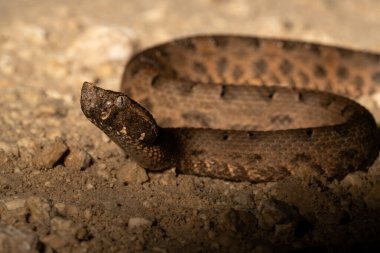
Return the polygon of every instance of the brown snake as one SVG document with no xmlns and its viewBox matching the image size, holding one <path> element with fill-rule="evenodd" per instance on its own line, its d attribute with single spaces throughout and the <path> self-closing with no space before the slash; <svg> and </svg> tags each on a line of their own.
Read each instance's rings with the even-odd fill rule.
<svg viewBox="0 0 380 253">
<path fill-rule="evenodd" d="M 372 53 L 303 42 L 238 36 L 199 36 L 177 40 L 148 49 L 137 54 L 126 65 L 121 87 L 122 93 L 101 89 L 89 83 L 84 83 L 81 96 L 81 107 L 87 118 L 104 132 L 143 168 L 154 170 L 176 167 L 179 173 L 198 175 L 237 181 L 249 181 L 254 182 L 278 180 L 288 175 L 294 175 L 306 168 L 330 178 L 340 178 L 352 171 L 368 168 L 378 156 L 379 144 L 377 126 L 373 117 L 366 109 L 354 101 L 343 96 L 354 98 L 377 91 L 380 84 L 380 55 Z"/>
</svg>

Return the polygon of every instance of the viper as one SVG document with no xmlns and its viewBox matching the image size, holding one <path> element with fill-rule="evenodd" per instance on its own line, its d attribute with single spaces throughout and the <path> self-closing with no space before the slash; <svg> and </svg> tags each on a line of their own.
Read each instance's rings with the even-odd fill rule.
<svg viewBox="0 0 380 253">
<path fill-rule="evenodd" d="M 126 66 L 122 79 L 120 92 L 105 90 L 87 82 L 83 83 L 81 95 L 81 108 L 86 117 L 106 134 L 142 167 L 151 170 L 160 170 L 173 167 L 180 173 L 237 181 L 264 182 L 278 180 L 287 176 L 301 174 L 304 168 L 329 178 L 341 178 L 349 172 L 367 169 L 378 156 L 379 142 L 377 125 L 369 111 L 353 100 L 360 96 L 376 92 L 380 83 L 380 55 L 375 53 L 332 46 L 297 41 L 241 36 L 209 35 L 179 39 L 143 50 L 132 57 Z"/>
</svg>

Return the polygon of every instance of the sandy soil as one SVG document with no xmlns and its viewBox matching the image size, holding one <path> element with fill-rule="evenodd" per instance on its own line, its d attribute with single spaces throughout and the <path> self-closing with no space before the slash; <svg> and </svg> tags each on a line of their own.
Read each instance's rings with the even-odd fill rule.
<svg viewBox="0 0 380 253">
<path fill-rule="evenodd" d="M 282 1 L 270 0 L 207 0 L 181 1 L 147 0 L 37 1 L 18 0 L 14 1 L 0 1 L 0 252 L 322 252 L 376 252 L 380 247 L 380 166 L 378 162 L 367 171 L 349 174 L 342 180 L 327 181 L 319 176 L 307 174 L 298 178 L 287 178 L 278 182 L 257 184 L 228 182 L 206 178 L 178 175 L 172 170 L 161 173 L 147 173 L 125 157 L 124 153 L 81 114 L 79 103 L 80 88 L 83 81 L 93 81 L 106 88 L 118 89 L 123 66 L 132 53 L 144 47 L 185 35 L 204 33 L 235 33 L 300 39 L 376 51 L 380 51 L 380 1 L 332 0 L 309 1 L 295 0 Z M 378 103 L 379 94 L 360 99 L 380 120 Z"/>
</svg>

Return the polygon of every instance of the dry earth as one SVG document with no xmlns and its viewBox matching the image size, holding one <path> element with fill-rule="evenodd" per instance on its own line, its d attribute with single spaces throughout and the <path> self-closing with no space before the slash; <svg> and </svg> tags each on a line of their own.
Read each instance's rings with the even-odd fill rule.
<svg viewBox="0 0 380 253">
<path fill-rule="evenodd" d="M 120 0 L 66 1 L 12 1 L 0 0 L 0 252 L 357 252 L 378 252 L 380 245 L 380 166 L 378 162 L 367 171 L 349 174 L 342 180 L 328 181 L 316 175 L 306 175 L 298 178 L 287 178 L 278 182 L 257 184 L 228 182 L 206 178 L 178 175 L 172 170 L 161 173 L 147 173 L 125 157 L 122 151 L 81 115 L 79 103 L 80 88 L 83 81 L 93 81 L 106 88 L 117 90 L 124 64 L 133 52 L 144 47 L 185 35 L 204 33 L 235 33 L 300 39 L 372 50 L 380 52 L 380 1 L 332 0 L 309 1 L 295 0 L 282 1 L 270 0 L 204 0 L 184 1 L 144 0 L 124 1 Z M 379 95 L 360 99 L 375 115 L 379 115 Z"/>
</svg>

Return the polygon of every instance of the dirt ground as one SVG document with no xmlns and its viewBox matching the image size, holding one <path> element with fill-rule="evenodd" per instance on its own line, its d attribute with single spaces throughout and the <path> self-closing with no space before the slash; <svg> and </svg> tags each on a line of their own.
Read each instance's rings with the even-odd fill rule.
<svg viewBox="0 0 380 253">
<path fill-rule="evenodd" d="M 356 1 L 320 0 L 316 1 L 296 0 L 205 0 L 183 1 L 146 0 L 38 1 L 19 0 L 13 1 L 0 0 L 0 252 L 239 252 L 380 252 L 380 165 L 378 161 L 368 171 L 349 174 L 344 179 L 329 181 L 316 175 L 287 178 L 278 182 L 254 184 L 229 182 L 192 176 L 177 175 L 173 169 L 162 173 L 147 173 L 125 157 L 122 151 L 84 117 L 79 106 L 80 87 L 84 81 L 93 81 L 106 88 L 117 90 L 124 65 L 133 52 L 145 47 L 189 34 L 233 33 L 299 39 L 376 51 L 380 52 L 380 2 L 375 0 Z M 359 100 L 371 110 L 379 121 L 379 93 Z"/>
</svg>

